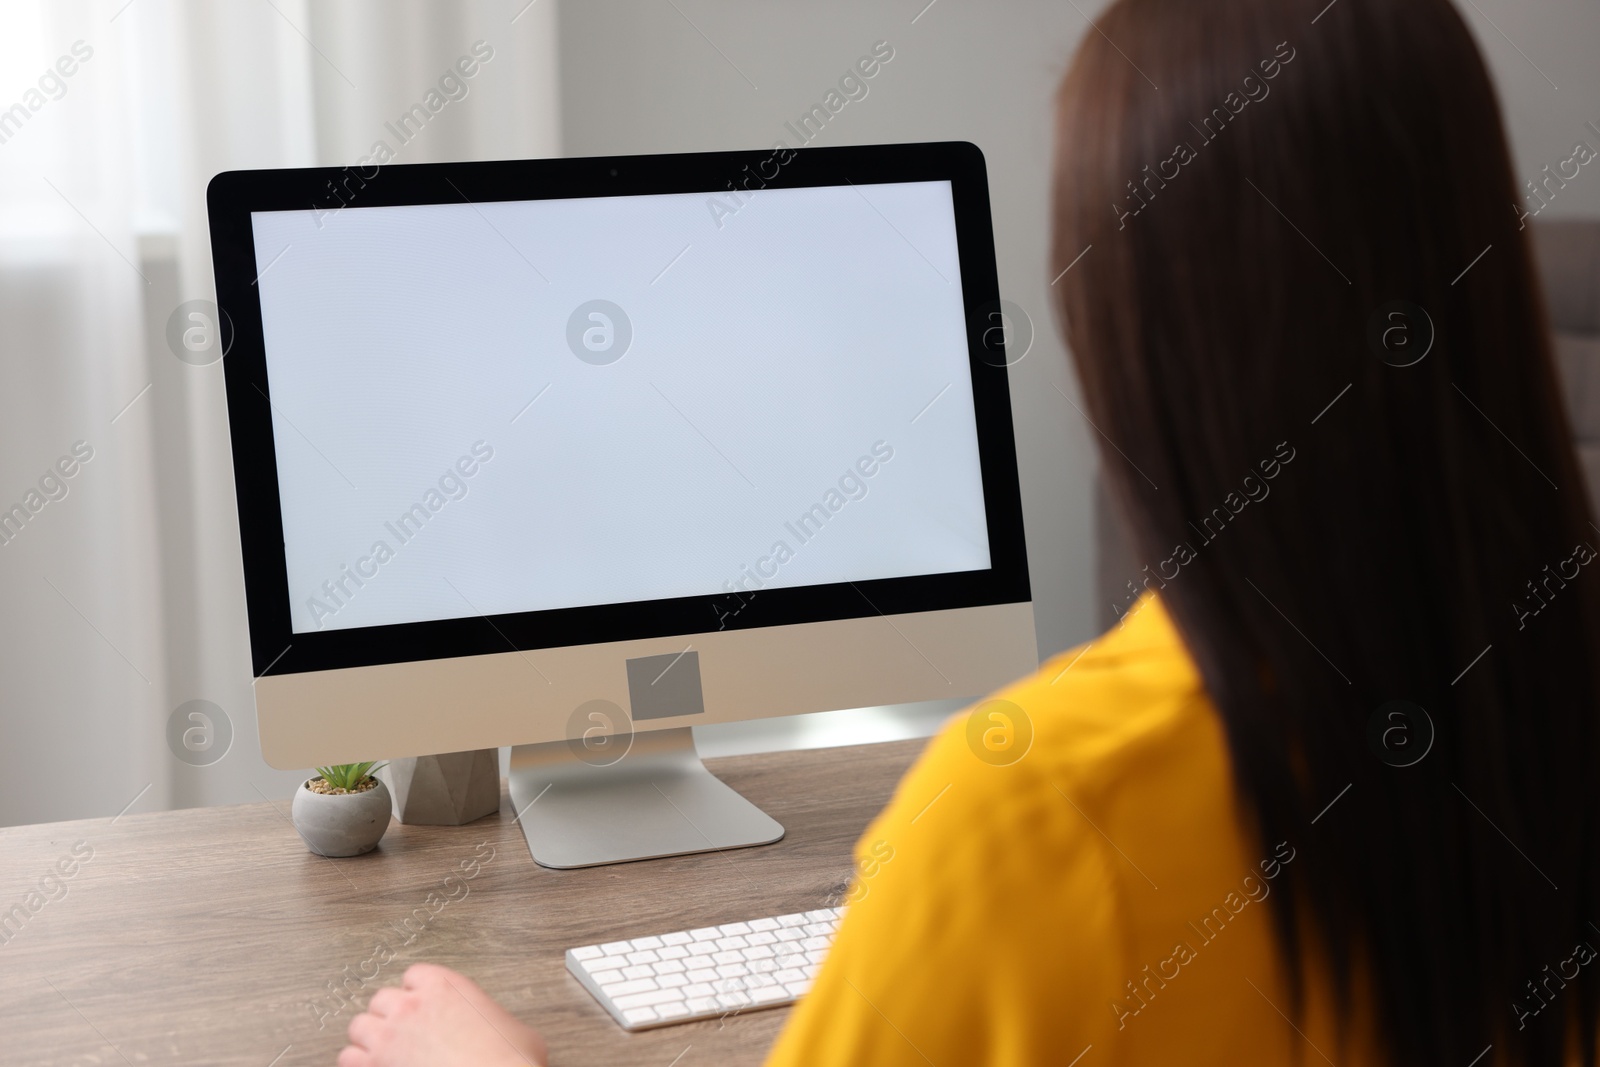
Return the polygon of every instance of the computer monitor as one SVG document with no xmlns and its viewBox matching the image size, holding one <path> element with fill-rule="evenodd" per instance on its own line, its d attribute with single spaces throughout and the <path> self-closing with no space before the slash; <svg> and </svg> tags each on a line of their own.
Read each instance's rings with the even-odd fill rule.
<svg viewBox="0 0 1600 1067">
<path fill-rule="evenodd" d="M 783 828 L 704 770 L 688 728 L 761 717 L 980 695 L 1037 667 L 985 166 L 975 145 L 938 143 L 821 149 L 230 172 L 212 179 L 208 199 L 218 302 L 233 335 L 224 363 L 259 731 L 266 761 L 282 768 L 512 746 L 511 794 L 535 860 L 568 867 L 772 842 Z"/>
</svg>

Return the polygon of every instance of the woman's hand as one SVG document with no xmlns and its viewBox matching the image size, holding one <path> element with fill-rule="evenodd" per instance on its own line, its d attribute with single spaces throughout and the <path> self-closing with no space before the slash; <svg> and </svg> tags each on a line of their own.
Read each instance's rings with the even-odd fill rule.
<svg viewBox="0 0 1600 1067">
<path fill-rule="evenodd" d="M 400 987 L 386 987 L 373 994 L 364 1013 L 356 1016 L 347 1027 L 350 1044 L 339 1053 L 338 1067 L 511 1067 L 545 1067 L 548 1049 L 542 1036 L 504 1010 L 470 979 L 444 966 L 417 963 L 406 970 Z"/>
</svg>

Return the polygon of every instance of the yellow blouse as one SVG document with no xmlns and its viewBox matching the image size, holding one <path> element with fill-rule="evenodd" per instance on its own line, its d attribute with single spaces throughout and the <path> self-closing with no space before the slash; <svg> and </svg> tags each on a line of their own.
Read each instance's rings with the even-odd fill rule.
<svg viewBox="0 0 1600 1067">
<path fill-rule="evenodd" d="M 770 1054 L 769 1067 L 830 1065 L 1123 1064 L 1358 1064 L 1374 1062 L 1368 1039 L 1335 1032 L 1326 985 L 1312 969 L 1305 1019 L 1295 1029 L 1266 899 L 1308 840 L 1257 844 L 1240 816 L 1221 723 L 1163 606 L 1147 593 L 1116 628 L 952 720 L 933 741 L 859 842 L 851 900 L 829 957 Z"/>
</svg>

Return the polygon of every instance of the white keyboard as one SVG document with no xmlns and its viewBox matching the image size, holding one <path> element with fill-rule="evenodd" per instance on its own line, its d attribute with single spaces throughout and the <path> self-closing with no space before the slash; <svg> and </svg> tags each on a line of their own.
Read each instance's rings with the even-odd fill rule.
<svg viewBox="0 0 1600 1067">
<path fill-rule="evenodd" d="M 807 991 L 833 939 L 843 908 L 822 909 L 570 949 L 565 955 L 568 969 L 626 1031 L 634 1031 L 790 1004 Z"/>
</svg>

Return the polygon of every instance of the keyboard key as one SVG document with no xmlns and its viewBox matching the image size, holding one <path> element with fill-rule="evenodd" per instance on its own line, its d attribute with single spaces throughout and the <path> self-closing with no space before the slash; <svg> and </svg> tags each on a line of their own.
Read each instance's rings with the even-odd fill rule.
<svg viewBox="0 0 1600 1067">
<path fill-rule="evenodd" d="M 774 935 L 777 941 L 782 942 L 798 940 L 802 939 L 806 936 L 803 931 L 797 926 L 789 926 L 779 929 Z"/>
<path fill-rule="evenodd" d="M 717 998 L 709 996 L 692 998 L 686 1002 L 691 1012 L 695 1014 L 716 1014 L 721 1010 Z"/>
<path fill-rule="evenodd" d="M 646 1007 L 624 1012 L 623 1017 L 627 1025 L 634 1026 L 649 1022 L 657 1021 L 658 1017 L 653 1009 Z"/>
<path fill-rule="evenodd" d="M 652 978 L 654 973 L 649 965 L 640 964 L 622 968 L 624 976 L 630 979 Z"/>
<path fill-rule="evenodd" d="M 787 969 L 774 972 L 773 977 L 778 981 L 786 985 L 796 983 L 807 981 L 807 977 L 800 969 Z"/>
<path fill-rule="evenodd" d="M 612 997 L 613 1003 L 619 1008 L 625 1011 L 640 1007 L 652 1007 L 658 1004 L 680 1002 L 682 998 L 677 990 L 672 989 L 654 990 L 632 994 Z"/>
<path fill-rule="evenodd" d="M 653 950 L 644 950 L 630 953 L 626 957 L 630 964 L 641 964 L 658 962 L 659 957 Z"/>
<path fill-rule="evenodd" d="M 673 943 L 667 945 L 658 951 L 658 956 L 663 960 L 681 960 L 689 955 L 688 949 L 681 944 Z"/>
<path fill-rule="evenodd" d="M 719 929 L 709 928 L 699 928 L 688 932 L 690 937 L 695 941 L 699 941 L 716 940 L 724 936 Z"/>
<path fill-rule="evenodd" d="M 766 945 L 756 945 L 741 950 L 741 954 L 748 961 L 774 958 L 775 954 L 772 948 Z"/>
<path fill-rule="evenodd" d="M 681 988 L 686 997 L 691 999 L 713 997 L 715 990 L 711 984 L 703 982 L 689 984 Z"/>
<path fill-rule="evenodd" d="M 680 946 L 691 942 L 693 939 L 687 931 L 678 931 L 672 933 L 661 935 L 661 939 L 667 946 Z"/>
<path fill-rule="evenodd" d="M 752 1000 L 746 993 L 737 991 L 718 994 L 717 1001 L 720 1008 L 727 1009 L 738 1009 L 750 1006 Z"/>
<path fill-rule="evenodd" d="M 596 983 L 603 987 L 607 987 L 628 981 L 619 969 L 608 969 L 599 972 L 593 976 Z"/>
<path fill-rule="evenodd" d="M 591 945 L 572 950 L 573 957 L 581 961 L 602 957 L 604 953 L 601 947 L 596 945 Z"/>
<path fill-rule="evenodd" d="M 686 986 L 688 983 L 687 977 L 683 974 L 677 974 L 670 973 L 659 975 L 656 980 L 662 988 L 680 988 Z"/>
<path fill-rule="evenodd" d="M 628 965 L 625 956 L 615 955 L 582 961 L 581 965 L 588 973 L 595 974 L 606 970 L 621 968 Z"/>
<path fill-rule="evenodd" d="M 810 937 L 801 942 L 802 947 L 809 950 L 821 950 L 825 951 L 830 945 L 829 939 L 824 937 Z"/>
<path fill-rule="evenodd" d="M 688 1015 L 691 1011 L 686 1003 L 679 1001 L 655 1006 L 655 1010 L 659 1019 L 664 1020 Z"/>
<path fill-rule="evenodd" d="M 618 997 L 631 995 L 656 990 L 658 986 L 654 979 L 644 978 L 617 983 L 607 987 L 606 992 L 616 1003 Z"/>
<path fill-rule="evenodd" d="M 710 969 L 694 969 L 687 972 L 686 976 L 691 982 L 702 983 L 708 983 L 716 981 L 719 976 L 716 970 Z"/>
<path fill-rule="evenodd" d="M 624 954 L 634 949 L 629 941 L 616 941 L 599 946 L 602 952 L 606 955 L 615 955 Z"/>
<path fill-rule="evenodd" d="M 713 954 L 712 958 L 717 964 L 722 965 L 743 961 L 743 956 L 737 951 L 720 951 Z"/>
<path fill-rule="evenodd" d="M 744 922 L 737 922 L 723 925 L 720 929 L 726 934 L 731 935 L 741 935 L 750 933 L 752 928 Z"/>
<path fill-rule="evenodd" d="M 654 936 L 648 936 L 646 937 L 634 939 L 632 943 L 634 948 L 638 950 L 652 950 L 661 948 L 664 943 L 661 938 Z"/>
<path fill-rule="evenodd" d="M 672 959 L 662 960 L 653 965 L 653 969 L 657 975 L 674 974 L 681 974 L 686 971 L 686 967 L 681 961 Z"/>
<path fill-rule="evenodd" d="M 780 927 L 793 927 L 805 925 L 807 920 L 803 914 L 791 914 L 777 917 L 776 920 Z"/>
<path fill-rule="evenodd" d="M 730 950 L 741 949 L 747 947 L 749 943 L 741 936 L 730 936 L 719 939 L 715 944 L 719 950 Z"/>
<path fill-rule="evenodd" d="M 762 1004 L 788 999 L 791 995 L 785 987 L 776 984 L 755 990 L 750 993 L 753 1003 Z"/>
<path fill-rule="evenodd" d="M 753 931 L 763 932 L 777 929 L 779 925 L 775 919 L 771 918 L 763 918 L 750 921 L 748 924 Z"/>
</svg>

